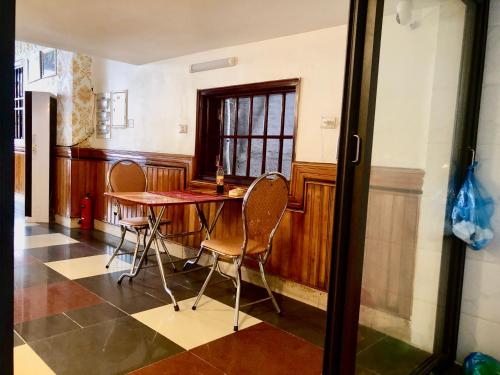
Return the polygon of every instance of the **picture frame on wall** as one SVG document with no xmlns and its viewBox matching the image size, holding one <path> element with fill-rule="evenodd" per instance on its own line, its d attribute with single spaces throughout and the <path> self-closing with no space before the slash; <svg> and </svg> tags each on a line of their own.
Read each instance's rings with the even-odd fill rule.
<svg viewBox="0 0 500 375">
<path fill-rule="evenodd" d="M 40 51 L 38 51 L 28 56 L 27 60 L 28 82 L 33 82 L 41 79 Z"/>
<path fill-rule="evenodd" d="M 40 55 L 41 65 L 41 77 L 44 78 L 51 77 L 57 75 L 57 50 L 52 48 L 50 49 L 46 49 L 41 51 Z"/>
</svg>

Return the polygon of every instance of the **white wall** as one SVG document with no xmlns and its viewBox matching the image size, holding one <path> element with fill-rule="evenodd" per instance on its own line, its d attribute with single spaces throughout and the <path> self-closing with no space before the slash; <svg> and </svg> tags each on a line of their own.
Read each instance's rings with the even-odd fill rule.
<svg viewBox="0 0 500 375">
<path fill-rule="evenodd" d="M 458 359 L 462 360 L 469 352 L 480 351 L 500 359 L 500 105 L 500 0 L 492 0 L 489 23 L 485 70 L 480 115 L 477 155 L 480 163 L 477 172 L 477 176 L 495 200 L 496 204 L 493 225 L 496 237 L 490 246 L 478 252 L 467 250 L 467 254 L 461 316 L 458 355 Z"/>
<path fill-rule="evenodd" d="M 436 37 L 439 23 L 438 16 L 438 6 L 412 12 L 415 18 L 420 20 L 419 24 L 415 29 L 397 24 L 393 13 L 384 16 L 382 32 L 375 118 L 375 126 L 372 156 L 372 165 L 379 166 L 413 168 L 424 168 L 426 161 L 426 146 L 428 137 L 431 97 L 434 75 L 434 65 L 436 49 Z"/>
<path fill-rule="evenodd" d="M 414 290 L 411 329 L 411 339 L 416 345 L 429 351 L 433 349 L 441 261 L 446 208 L 448 197 L 448 185 L 452 145 L 459 80 L 466 6 L 460 1 L 452 0 L 441 3 L 439 7 L 439 23 L 435 43 L 435 61 L 433 65 L 433 77 L 432 90 L 429 96 L 430 106 L 428 121 L 429 125 L 423 155 L 425 162 L 425 171 L 422 196 L 420 204 L 420 214 L 414 282 Z"/>
<path fill-rule="evenodd" d="M 92 139 L 92 147 L 111 148 L 193 155 L 195 146 L 196 112 L 196 93 L 198 89 L 289 78 L 301 78 L 300 99 L 298 110 L 299 121 L 296 148 L 296 161 L 336 162 L 338 130 L 320 129 L 321 116 L 340 116 L 343 86 L 346 40 L 346 25 L 286 37 L 209 51 L 139 66 L 95 58 L 93 64 L 94 92 L 129 89 L 129 118 L 134 119 L 135 128 L 121 130 L 113 129 L 111 140 Z M 234 67 L 193 74 L 189 73 L 189 64 L 231 56 L 238 57 L 238 64 Z M 178 124 L 188 124 L 188 134 L 178 134 Z"/>
</svg>

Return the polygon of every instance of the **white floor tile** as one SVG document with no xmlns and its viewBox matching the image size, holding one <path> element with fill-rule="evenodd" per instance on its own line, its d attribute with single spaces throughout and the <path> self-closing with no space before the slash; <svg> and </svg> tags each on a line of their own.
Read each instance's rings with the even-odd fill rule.
<svg viewBox="0 0 500 375">
<path fill-rule="evenodd" d="M 107 253 L 102 255 L 98 255 L 65 260 L 44 263 L 49 267 L 61 274 L 70 279 L 76 279 L 99 275 L 109 273 L 120 271 L 126 271 L 130 270 L 131 265 L 117 258 L 114 259 L 109 268 L 105 268 L 105 266 L 108 262 L 111 256 Z"/>
<path fill-rule="evenodd" d="M 14 348 L 14 375 L 56 375 L 48 366 L 27 344 L 23 344 Z"/>
<path fill-rule="evenodd" d="M 233 308 L 208 297 L 204 296 L 198 305 L 197 310 L 193 311 L 191 308 L 196 298 L 189 299 L 179 302 L 180 311 L 175 312 L 171 304 L 131 315 L 136 319 L 188 350 L 227 335 L 233 333 Z M 261 321 L 240 311 L 239 318 L 239 330 L 243 329 L 259 323 Z"/>
<path fill-rule="evenodd" d="M 16 236 L 15 241 L 15 249 L 23 249 L 36 248 L 50 246 L 62 245 L 67 244 L 78 243 L 78 241 L 71 238 L 71 237 L 64 235 L 60 233 L 52 233 L 50 234 L 37 235 L 29 236 L 21 236 L 23 237 Z"/>
</svg>

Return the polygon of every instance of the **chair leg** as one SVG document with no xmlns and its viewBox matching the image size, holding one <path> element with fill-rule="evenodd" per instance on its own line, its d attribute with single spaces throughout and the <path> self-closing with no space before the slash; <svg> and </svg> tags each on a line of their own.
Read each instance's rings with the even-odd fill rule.
<svg viewBox="0 0 500 375">
<path fill-rule="evenodd" d="M 169 252 L 163 239 L 161 238 L 160 237 L 160 242 L 162 246 L 164 251 L 167 255 L 168 258 L 170 262 L 174 272 L 178 271 L 177 270 L 175 263 L 174 263 L 172 258 Z"/>
<path fill-rule="evenodd" d="M 106 265 L 106 268 L 109 268 L 110 265 L 113 260 L 117 255 L 123 244 L 125 238 L 126 232 L 126 230 L 124 226 L 121 226 L 121 236 L 120 241 L 118 245 L 113 252 L 112 256 L 111 257 Z"/>
<path fill-rule="evenodd" d="M 133 273 L 135 268 L 136 259 L 137 259 L 138 252 L 140 245 L 140 231 L 137 231 L 136 236 L 137 236 L 137 240 L 136 245 L 134 251 L 131 268 L 131 273 Z"/>
<path fill-rule="evenodd" d="M 200 290 L 196 300 L 192 307 L 193 310 L 196 310 L 198 304 L 213 274 L 217 267 L 218 261 L 218 254 L 214 254 L 214 262 L 210 271 L 201 289 Z"/>
<path fill-rule="evenodd" d="M 239 308 L 240 304 L 241 282 L 241 267 L 242 266 L 238 265 L 237 259 L 237 257 L 234 261 L 235 268 L 236 272 L 236 278 L 237 286 L 235 302 L 234 321 L 234 325 L 233 327 L 234 331 L 238 331 L 239 321 Z"/>
<path fill-rule="evenodd" d="M 278 314 L 282 313 L 277 302 L 267 282 L 264 270 L 264 266 L 262 262 L 260 261 L 259 260 L 260 275 L 261 273 L 262 280 L 265 287 L 267 291 Z"/>
<path fill-rule="evenodd" d="M 147 243 L 147 241 L 148 229 L 145 229 L 143 233 L 143 251 L 145 251 Z M 145 264 L 148 264 L 148 258 L 147 255 L 144 261 Z"/>
</svg>

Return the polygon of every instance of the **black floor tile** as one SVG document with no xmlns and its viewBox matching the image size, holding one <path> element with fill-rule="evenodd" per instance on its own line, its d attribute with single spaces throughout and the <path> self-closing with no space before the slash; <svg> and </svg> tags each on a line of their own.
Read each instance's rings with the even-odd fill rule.
<svg viewBox="0 0 500 375">
<path fill-rule="evenodd" d="M 141 285 L 140 280 L 145 276 L 139 275 L 132 283 L 125 279 L 120 286 L 116 283 L 122 272 L 117 272 L 84 278 L 75 280 L 76 282 L 127 313 L 131 314 L 165 305 L 167 303 L 169 303 L 144 293 L 144 289 Z"/>
<path fill-rule="evenodd" d="M 21 345 L 25 344 L 24 343 L 24 342 L 18 334 L 14 331 L 14 347 Z"/>
<path fill-rule="evenodd" d="M 33 249 L 29 249 L 25 250 L 25 252 L 43 262 L 47 262 L 71 259 L 76 258 L 99 255 L 107 252 L 103 250 L 96 249 L 86 244 L 82 243 L 74 243 L 72 244 L 68 244 L 52 246 L 42 247 Z"/>
<path fill-rule="evenodd" d="M 166 304 L 172 303 L 171 299 L 164 289 L 161 277 L 153 274 L 145 274 L 144 277 L 135 278 L 132 282 L 127 282 L 129 287 L 133 288 L 133 289 L 154 297 L 162 301 Z M 172 292 L 177 302 L 197 296 L 197 292 L 193 290 L 177 284 L 169 277 L 166 277 L 167 285 Z"/>
<path fill-rule="evenodd" d="M 66 312 L 66 315 L 81 326 L 85 327 L 102 322 L 119 318 L 126 316 L 126 314 L 117 308 L 108 303 L 104 303 Z"/>
<path fill-rule="evenodd" d="M 275 297 L 281 309 L 281 314 L 277 314 L 273 304 L 270 300 L 261 302 L 256 304 L 242 307 L 240 310 L 272 325 L 304 339 L 318 346 L 323 347 L 326 327 L 326 312 L 322 310 L 281 295 L 275 293 Z M 215 299 L 230 306 L 234 306 L 235 302 L 235 288 L 231 281 L 227 281 L 216 284 L 210 284 L 205 294 L 211 298 Z M 268 297 L 267 291 L 263 288 L 247 282 L 243 282 L 241 292 L 240 301 L 241 305 Z"/>
<path fill-rule="evenodd" d="M 51 229 L 48 224 L 37 224 L 39 225 L 25 227 L 24 231 L 26 236 L 38 235 L 54 233 L 54 230 Z"/>
<path fill-rule="evenodd" d="M 15 325 L 15 329 L 24 340 L 29 343 L 38 340 L 54 336 L 69 331 L 80 329 L 80 327 L 64 314 L 59 314 L 21 323 Z"/>
<path fill-rule="evenodd" d="M 59 375 L 89 375 L 104 375 L 123 374 L 142 367 L 183 351 L 181 347 L 129 316 L 104 322 L 75 331 L 71 331 L 54 337 L 34 342 L 30 345 L 37 354 Z"/>
<path fill-rule="evenodd" d="M 380 332 L 365 326 L 360 325 L 358 329 L 358 335 L 357 352 L 360 352 L 368 348 L 383 339 L 386 335 Z"/>
<path fill-rule="evenodd" d="M 357 356 L 357 365 L 364 370 L 369 370 L 379 374 L 396 375 L 408 374 L 431 355 L 408 344 L 394 338 L 386 336 L 382 340 L 362 351 Z"/>
<path fill-rule="evenodd" d="M 37 285 L 43 284 L 47 284 L 67 280 L 67 278 L 43 264 L 38 262 L 16 267 L 14 269 L 14 285 L 15 289 L 28 288 Z"/>
</svg>

